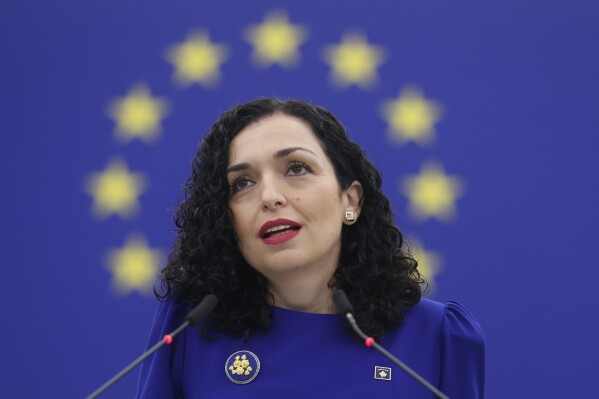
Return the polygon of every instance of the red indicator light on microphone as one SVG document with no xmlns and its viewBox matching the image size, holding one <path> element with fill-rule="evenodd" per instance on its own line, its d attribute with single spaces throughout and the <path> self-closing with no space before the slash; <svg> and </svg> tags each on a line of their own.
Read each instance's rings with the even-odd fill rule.
<svg viewBox="0 0 599 399">
<path fill-rule="evenodd" d="M 163 340 L 167 345 L 172 343 L 173 339 L 171 336 L 171 335 L 166 334 L 163 338 Z"/>
<path fill-rule="evenodd" d="M 365 344 L 367 347 L 371 347 L 375 341 L 372 337 L 369 337 L 365 339 Z"/>
</svg>

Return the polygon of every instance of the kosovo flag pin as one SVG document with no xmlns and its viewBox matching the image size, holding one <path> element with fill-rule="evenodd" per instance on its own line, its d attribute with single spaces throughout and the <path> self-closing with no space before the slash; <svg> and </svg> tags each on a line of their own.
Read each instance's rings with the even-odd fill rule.
<svg viewBox="0 0 599 399">
<path fill-rule="evenodd" d="M 377 366 L 375 366 L 374 378 L 378 380 L 385 380 L 390 381 L 391 379 L 391 368 L 387 367 Z"/>
<path fill-rule="evenodd" d="M 257 356 L 253 352 L 245 350 L 241 350 L 230 355 L 225 364 L 225 372 L 229 380 L 236 384 L 246 384 L 254 380 L 258 375 L 260 368 L 260 362 Z"/>
</svg>

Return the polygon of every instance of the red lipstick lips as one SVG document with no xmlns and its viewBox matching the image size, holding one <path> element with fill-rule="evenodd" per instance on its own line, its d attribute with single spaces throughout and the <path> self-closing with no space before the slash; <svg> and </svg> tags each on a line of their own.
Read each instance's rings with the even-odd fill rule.
<svg viewBox="0 0 599 399">
<path fill-rule="evenodd" d="M 278 219 L 265 222 L 259 230 L 259 235 L 265 244 L 277 244 L 285 242 L 293 238 L 299 234 L 301 227 L 298 223 L 287 219 Z"/>
</svg>

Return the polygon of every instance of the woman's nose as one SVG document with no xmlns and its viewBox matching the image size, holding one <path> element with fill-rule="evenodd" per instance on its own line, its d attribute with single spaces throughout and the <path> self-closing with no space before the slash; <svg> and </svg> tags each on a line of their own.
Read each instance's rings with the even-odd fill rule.
<svg viewBox="0 0 599 399">
<path fill-rule="evenodd" d="M 274 210 L 278 207 L 282 207 L 287 205 L 287 201 L 285 196 L 281 188 L 281 184 L 273 178 L 265 178 L 262 182 L 262 190 L 261 205 L 262 209 L 267 210 Z"/>
</svg>

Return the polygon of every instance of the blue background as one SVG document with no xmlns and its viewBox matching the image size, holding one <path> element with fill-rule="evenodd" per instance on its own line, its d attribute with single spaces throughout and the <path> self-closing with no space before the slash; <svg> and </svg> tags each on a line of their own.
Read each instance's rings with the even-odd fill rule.
<svg viewBox="0 0 599 399">
<path fill-rule="evenodd" d="M 172 214 L 199 140 L 220 112 L 237 103 L 265 95 L 304 99 L 326 106 L 344 122 L 351 137 L 362 145 L 383 173 L 385 189 L 395 206 L 399 228 L 442 256 L 443 268 L 434 280 L 433 300 L 458 300 L 477 316 L 487 337 L 487 398 L 524 398 L 599 397 L 599 327 L 596 290 L 599 273 L 596 260 L 599 190 L 597 186 L 599 106 L 599 4 L 594 1 L 501 2 L 437 1 L 252 2 L 78 1 L 59 1 L 5 1 L 0 4 L 0 179 L 1 326 L 0 385 L 3 398 L 80 397 L 87 395 L 142 352 L 155 308 L 154 297 L 134 292 L 118 295 L 110 288 L 111 274 L 104 263 L 108 249 L 118 248 L 131 233 L 142 233 L 150 245 L 167 252 L 174 240 Z M 407 199 L 398 189 L 398 182 L 431 160 L 441 163 L 448 174 L 459 176 L 465 183 L 465 192 L 456 202 L 458 213 L 452 222 L 418 221 L 407 212 Z M 126 160 L 131 170 L 144 173 L 150 182 L 136 217 L 97 219 L 91 214 L 91 198 L 82 187 L 88 175 L 100 171 L 116 156 Z M 445 110 L 436 126 L 436 142 L 428 147 L 390 143 L 379 109 L 383 100 L 394 99 L 406 85 L 415 85 Z M 330 67 L 321 58 L 324 45 L 338 44 L 344 32 L 351 30 L 365 32 L 370 43 L 385 47 L 387 59 L 378 69 L 379 83 L 369 91 L 355 86 L 340 90 L 329 82 Z M 171 113 L 162 121 L 163 133 L 155 145 L 136 140 L 124 145 L 114 139 L 115 122 L 105 114 L 112 99 L 123 97 L 136 82 L 146 82 L 154 96 L 167 98 Z M 198 28 L 208 30 L 212 41 L 228 45 L 230 57 L 221 66 L 222 80 L 214 88 L 177 86 L 172 80 L 173 66 L 165 60 L 165 50 Z M 292 23 L 305 26 L 310 35 L 300 47 L 301 61 L 293 68 L 256 68 L 250 61 L 251 45 L 242 38 L 246 27 L 261 23 L 270 10 L 286 11 Z M 137 381 L 137 372 L 115 385 L 104 397 L 132 397 Z"/>
</svg>

